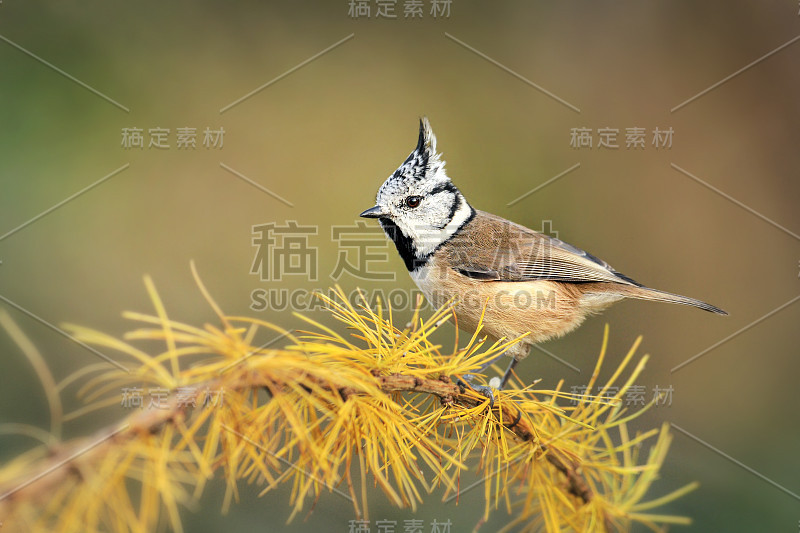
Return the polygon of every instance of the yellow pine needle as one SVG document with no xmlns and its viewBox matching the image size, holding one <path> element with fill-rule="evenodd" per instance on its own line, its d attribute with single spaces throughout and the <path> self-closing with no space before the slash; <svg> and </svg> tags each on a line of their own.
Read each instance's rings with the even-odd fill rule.
<svg viewBox="0 0 800 533">
<path fill-rule="evenodd" d="M 166 340 L 168 354 L 174 354 L 175 350 L 175 339 L 167 315 L 166 310 L 150 276 L 145 276 L 144 280 L 147 291 L 155 308 L 158 317 Z M 176 357 L 169 357 L 173 377 L 177 377 L 179 373 L 178 361 Z"/>
<path fill-rule="evenodd" d="M 646 356 L 631 365 L 641 339 L 637 339 L 598 395 L 563 393 L 563 379 L 553 389 L 537 389 L 539 381 L 496 393 L 495 405 L 470 389 L 461 390 L 452 380 L 474 371 L 520 340 L 503 339 L 487 347 L 479 326 L 460 348 L 457 336 L 451 354 L 431 342 L 431 335 L 454 317 L 451 302 L 424 318 L 419 297 L 410 323 L 397 328 L 391 307 L 378 300 L 373 309 L 362 292 L 354 305 L 339 287 L 319 297 L 342 328 L 331 327 L 299 314 L 309 330 L 295 333 L 253 317 L 225 315 L 201 281 L 193 263 L 191 272 L 220 325 L 193 326 L 170 319 L 152 280 L 144 280 L 156 314 L 126 313 L 125 317 L 142 325 L 121 339 L 83 327 L 68 328 L 82 342 L 118 352 L 131 368 L 130 374 L 93 364 L 50 386 L 59 393 L 76 384 L 87 405 L 65 416 L 65 421 L 119 402 L 118 391 L 125 387 L 161 387 L 173 393 L 195 385 L 190 408 L 173 398 L 163 410 L 137 409 L 128 414 L 127 426 L 48 476 L 32 478 L 87 442 L 58 444 L 63 453 L 48 456 L 41 447 L 0 467 L 0 514 L 34 531 L 114 531 L 150 531 L 160 523 L 181 531 L 180 510 L 198 499 L 207 483 L 220 469 L 227 487 L 222 512 L 238 499 L 238 483 L 261 483 L 265 493 L 282 484 L 290 484 L 291 519 L 324 493 L 341 489 L 351 496 L 356 516 L 367 517 L 368 484 L 373 484 L 394 505 L 416 509 L 433 490 L 457 498 L 463 472 L 472 468 L 483 481 L 485 499 L 484 521 L 502 504 L 513 515 L 508 530 L 545 531 L 627 529 L 634 521 L 655 529 L 664 524 L 684 524 L 688 519 L 650 512 L 694 490 L 694 483 L 659 498 L 645 499 L 665 460 L 670 438 L 667 426 L 630 436 L 626 426 L 653 404 L 627 414 L 621 399 L 643 370 Z M 609 328 L 605 327 L 599 358 L 586 390 L 594 386 L 607 355 Z M 256 341 L 266 330 L 284 337 L 284 348 L 261 348 Z M 164 348 L 151 353 L 135 346 L 140 342 L 162 341 Z M 209 390 L 226 392 L 218 404 L 204 405 Z M 602 395 L 617 383 L 621 384 L 612 399 Z"/>
<path fill-rule="evenodd" d="M 55 381 L 42 355 L 34 345 L 5 310 L 0 310 L 0 325 L 17 344 L 32 366 L 40 381 L 48 403 L 50 418 L 50 432 L 54 439 L 60 439 L 63 409 Z"/>
</svg>

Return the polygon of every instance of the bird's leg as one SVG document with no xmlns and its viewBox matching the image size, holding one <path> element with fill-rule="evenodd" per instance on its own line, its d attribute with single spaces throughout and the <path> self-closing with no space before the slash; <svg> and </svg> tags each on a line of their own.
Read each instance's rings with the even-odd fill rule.
<svg viewBox="0 0 800 533">
<path fill-rule="evenodd" d="M 466 375 L 464 378 L 470 382 L 470 387 L 490 399 L 490 405 L 493 406 L 494 402 L 494 397 L 493 390 L 503 390 L 505 387 L 511 375 L 513 369 L 519 361 L 516 357 L 513 356 L 502 378 L 494 377 L 490 379 L 488 386 L 478 385 L 472 385 L 471 381 L 474 376 L 470 375 Z M 479 370 L 483 371 L 488 365 L 486 365 Z M 497 360 L 495 359 L 488 364 L 492 364 Z"/>
<path fill-rule="evenodd" d="M 481 374 L 488 368 L 494 364 L 502 358 L 507 353 L 503 352 L 492 359 L 486 363 L 475 372 L 475 374 Z M 464 375 L 464 379 L 470 382 L 474 379 L 474 375 L 470 374 Z"/>
<path fill-rule="evenodd" d="M 516 357 L 512 357 L 512 359 L 507 368 L 501 380 L 500 385 L 497 389 L 501 390 L 505 387 L 509 379 L 514 368 L 519 361 Z"/>
<path fill-rule="evenodd" d="M 511 376 L 512 372 L 519 360 L 525 356 L 530 349 L 529 345 L 518 344 L 511 347 L 484 364 L 475 374 L 482 373 L 489 367 L 505 356 L 510 356 L 511 360 L 502 378 L 496 377 L 491 378 L 488 386 L 478 385 L 472 385 L 471 382 L 475 377 L 471 374 L 464 375 L 464 380 L 458 380 L 458 384 L 463 387 L 469 387 L 486 397 L 490 399 L 490 405 L 494 406 L 494 397 L 493 390 L 503 390 Z"/>
<path fill-rule="evenodd" d="M 478 385 L 474 385 L 471 383 L 474 378 L 473 374 L 464 375 L 464 380 L 458 380 L 458 384 L 462 386 L 471 388 L 485 397 L 489 398 L 490 402 L 490 407 L 493 407 L 495 399 L 492 388 L 491 386 Z M 504 356 L 506 352 L 503 352 L 483 365 L 476 373 L 477 374 L 483 373 L 488 368 Z M 501 386 L 496 388 L 501 389 L 508 377 L 504 376 Z M 513 366 L 516 362 L 515 358 L 506 374 L 508 374 Z"/>
<path fill-rule="evenodd" d="M 471 383 L 472 375 L 468 375 L 464 376 L 465 380 L 458 379 L 458 384 L 464 387 L 468 387 L 482 395 L 490 400 L 490 408 L 494 406 L 495 399 L 491 386 L 477 385 Z"/>
</svg>

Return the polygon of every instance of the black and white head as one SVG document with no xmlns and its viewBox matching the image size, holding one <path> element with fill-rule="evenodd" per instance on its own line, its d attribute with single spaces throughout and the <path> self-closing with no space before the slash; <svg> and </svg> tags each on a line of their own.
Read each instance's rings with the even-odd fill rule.
<svg viewBox="0 0 800 533">
<path fill-rule="evenodd" d="M 436 149 L 436 139 L 427 118 L 420 119 L 419 137 L 417 146 L 404 162 L 384 183 L 378 191 L 375 206 L 361 213 L 360 217 L 377 218 L 389 238 L 393 240 L 408 269 L 412 271 L 424 264 L 433 252 L 456 233 L 461 227 L 474 217 L 474 211 L 460 192 L 451 182 L 445 171 L 445 163 Z"/>
</svg>

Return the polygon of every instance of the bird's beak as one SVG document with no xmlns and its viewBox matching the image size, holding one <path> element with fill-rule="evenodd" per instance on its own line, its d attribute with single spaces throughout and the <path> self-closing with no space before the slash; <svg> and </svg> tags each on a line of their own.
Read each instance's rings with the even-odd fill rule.
<svg viewBox="0 0 800 533">
<path fill-rule="evenodd" d="M 365 218 L 379 218 L 387 215 L 380 206 L 376 206 L 366 210 L 362 212 L 359 216 Z"/>
</svg>

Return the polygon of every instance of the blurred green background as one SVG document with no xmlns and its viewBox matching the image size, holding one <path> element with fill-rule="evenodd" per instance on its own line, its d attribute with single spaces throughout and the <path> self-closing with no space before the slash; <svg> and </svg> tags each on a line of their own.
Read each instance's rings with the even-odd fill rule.
<svg viewBox="0 0 800 533">
<path fill-rule="evenodd" d="M 122 310 L 151 311 L 141 277 L 152 274 L 172 317 L 198 325 L 214 319 L 190 278 L 191 259 L 219 304 L 230 314 L 251 314 L 292 329 L 300 324 L 288 311 L 253 308 L 252 291 L 325 289 L 337 281 L 345 289 L 415 289 L 392 246 L 378 239 L 372 270 L 394 274 L 394 281 L 365 280 L 347 273 L 332 280 L 341 247 L 330 238 L 333 226 L 353 226 L 381 184 L 415 146 L 418 116 L 429 116 L 452 178 L 473 205 L 539 230 L 547 220 L 561 239 L 592 252 L 647 285 L 704 299 L 731 312 L 723 318 L 684 307 L 641 302 L 622 302 L 565 338 L 542 346 L 581 372 L 537 352 L 519 366 L 519 374 L 548 388 L 565 378 L 567 390 L 588 380 L 606 322 L 611 326 L 610 366 L 619 361 L 639 333 L 645 336 L 641 351 L 653 356 L 641 379 L 651 397 L 654 387 L 673 388 L 671 405 L 655 408 L 633 424 L 640 431 L 668 422 L 679 426 L 654 497 L 697 479 L 702 488 L 662 510 L 694 518 L 687 531 L 795 531 L 800 517 L 800 439 L 797 391 L 800 305 L 790 305 L 718 345 L 800 293 L 800 100 L 800 43 L 792 43 L 675 111 L 670 110 L 800 35 L 798 2 L 481 2 L 451 1 L 449 16 L 432 17 L 426 0 L 422 18 L 404 18 L 404 0 L 397 1 L 395 19 L 379 18 L 373 1 L 370 16 L 349 17 L 349 2 L 5 2 L 0 9 L 0 295 L 52 324 L 77 323 L 119 335 L 133 326 L 120 317 Z M 242 487 L 242 501 L 221 516 L 222 483 L 215 483 L 196 509 L 184 513 L 187 530 L 347 531 L 353 508 L 336 494 L 324 494 L 310 515 L 287 525 L 289 492 L 283 489 L 258 499 L 259 487 Z M 253 275 L 253 225 L 293 222 L 318 228 L 308 242 L 317 252 L 317 280 L 301 274 L 276 280 Z M 40 384 L 18 347 L 0 331 L 0 421 L 49 426 L 48 410 Z M 371 518 L 393 520 L 452 520 L 454 531 L 470 531 L 484 509 L 480 489 L 463 495 L 460 505 L 442 504 L 434 493 L 417 513 L 391 507 L 377 494 L 371 501 Z M 57 379 L 99 359 L 1 300 L 42 352 Z M 67 425 L 65 438 L 85 434 L 127 414 L 119 408 Z M 124 165 L 126 169 L 18 231 L 11 231 Z M 29 438 L 0 437 L 1 460 L 33 446 Z M 228 109 L 229 105 L 350 35 L 348 40 Z M 143 128 L 145 148 L 123 148 L 122 128 Z M 196 149 L 177 149 L 177 128 L 197 127 Z M 591 128 L 594 148 L 570 146 L 572 128 Z M 168 149 L 148 148 L 150 128 L 169 128 Z M 645 148 L 625 149 L 626 128 L 645 128 Z M 619 129 L 616 149 L 597 148 L 599 128 Z M 576 111 L 468 49 L 464 43 L 580 110 Z M 221 149 L 202 146 L 205 128 L 226 130 Z M 671 148 L 652 146 L 652 129 L 674 129 Z M 579 163 L 578 167 L 513 205 L 507 204 Z M 482 529 L 491 532 L 509 520 L 502 509 Z M 221 163 L 286 200 L 291 206 L 253 186 Z M 68 411 L 78 405 L 70 388 L 64 398 Z M 98 95 L 56 71 L 52 65 L 102 94 Z M 672 165 L 719 189 L 718 194 Z M 670 370 L 712 347 L 692 363 Z"/>
</svg>

